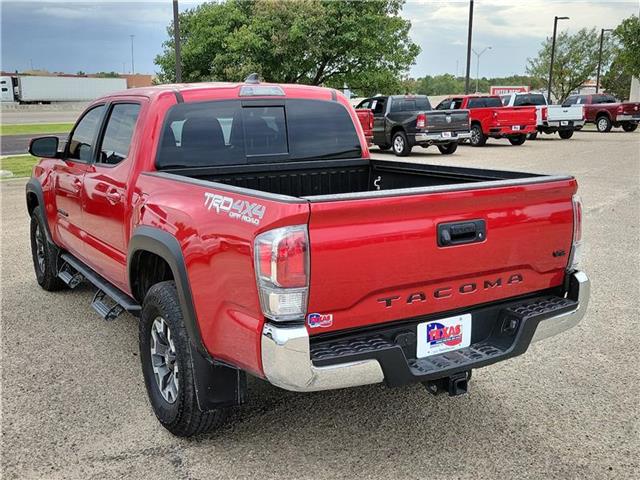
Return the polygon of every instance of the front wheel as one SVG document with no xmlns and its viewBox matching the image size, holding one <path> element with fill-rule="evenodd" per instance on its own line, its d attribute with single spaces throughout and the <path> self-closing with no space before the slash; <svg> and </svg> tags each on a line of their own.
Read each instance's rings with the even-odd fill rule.
<svg viewBox="0 0 640 480">
<path fill-rule="evenodd" d="M 559 132 L 558 132 L 561 139 L 570 139 L 573 135 L 574 131 L 572 130 L 559 130 Z"/>
<path fill-rule="evenodd" d="M 453 142 L 443 145 L 438 145 L 438 148 L 441 154 L 448 155 L 452 154 L 457 150 L 458 146 L 457 142 Z"/>
<path fill-rule="evenodd" d="M 207 432 L 221 425 L 226 417 L 227 409 L 219 409 L 204 412 L 200 410 L 197 402 L 194 370 L 187 333 L 183 322 L 182 311 L 174 281 L 165 281 L 152 286 L 145 297 L 139 324 L 139 347 L 143 374 L 148 396 L 156 417 L 165 428 L 175 435 L 185 437 Z"/>
<path fill-rule="evenodd" d="M 518 136 L 513 136 L 508 138 L 509 142 L 513 145 L 518 146 L 524 144 L 526 140 L 526 135 L 516 135 Z"/>
<path fill-rule="evenodd" d="M 597 130 L 602 133 L 605 133 L 610 131 L 612 127 L 612 124 L 610 120 L 607 116 L 603 115 L 598 118 L 596 122 Z"/>
<path fill-rule="evenodd" d="M 633 123 L 625 123 L 621 125 L 623 126 L 622 127 L 625 132 L 633 132 L 637 129 L 638 125 L 639 124 Z"/>
<path fill-rule="evenodd" d="M 392 144 L 393 151 L 396 156 L 408 156 L 410 153 L 412 148 L 409 144 L 406 134 L 402 131 L 398 131 L 393 135 Z"/>
<path fill-rule="evenodd" d="M 45 219 L 39 206 L 32 211 L 30 226 L 30 239 L 34 268 L 37 281 L 41 288 L 47 291 L 56 291 L 64 288 L 65 284 L 58 276 L 58 263 L 59 249 L 54 245 L 48 241 L 45 232 Z"/>
<path fill-rule="evenodd" d="M 485 146 L 487 138 L 484 134 L 480 125 L 476 124 L 471 127 L 471 133 L 470 144 L 475 147 Z"/>
</svg>

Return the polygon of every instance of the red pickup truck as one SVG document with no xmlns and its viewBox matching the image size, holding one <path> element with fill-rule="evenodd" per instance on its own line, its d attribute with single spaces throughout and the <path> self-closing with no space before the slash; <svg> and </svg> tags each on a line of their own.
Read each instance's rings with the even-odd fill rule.
<svg viewBox="0 0 640 480">
<path fill-rule="evenodd" d="M 367 108 L 363 109 L 362 108 L 358 108 L 355 110 L 361 125 L 368 146 L 372 145 L 373 141 L 374 115 L 372 110 Z"/>
<path fill-rule="evenodd" d="M 522 354 L 531 343 L 573 327 L 584 315 L 589 295 L 589 279 L 578 267 L 581 247 L 581 210 L 575 178 L 488 170 L 372 160 L 355 111 L 336 90 L 308 86 L 265 84 L 253 80 L 237 84 L 170 85 L 128 90 L 95 100 L 78 119 L 62 152 L 56 136 L 32 139 L 29 152 L 41 158 L 26 186 L 33 263 L 38 284 L 46 290 L 73 288 L 85 280 L 97 288 L 92 307 L 107 321 L 126 311 L 139 317 L 139 342 L 142 371 L 152 408 L 162 425 L 176 435 L 189 436 L 219 426 L 230 408 L 245 401 L 247 373 L 288 390 L 307 392 L 383 382 L 392 387 L 422 381 L 431 393 L 464 394 L 472 370 Z"/>
<path fill-rule="evenodd" d="M 571 95 L 563 102 L 562 106 L 580 105 L 584 105 L 585 117 L 587 123 L 594 123 L 599 132 L 608 132 L 614 127 L 622 127 L 625 132 L 632 132 L 636 130 L 640 121 L 640 103 L 636 102 L 620 102 L 613 96 L 606 94 L 595 94 L 593 95 Z"/>
<path fill-rule="evenodd" d="M 436 108 L 437 110 L 460 109 L 470 110 L 471 132 L 470 142 L 472 146 L 484 146 L 488 138 L 507 138 L 512 145 L 520 145 L 524 144 L 528 135 L 537 131 L 536 107 L 504 107 L 499 96 L 489 96 L 469 95 L 449 98 L 442 101 Z"/>
</svg>

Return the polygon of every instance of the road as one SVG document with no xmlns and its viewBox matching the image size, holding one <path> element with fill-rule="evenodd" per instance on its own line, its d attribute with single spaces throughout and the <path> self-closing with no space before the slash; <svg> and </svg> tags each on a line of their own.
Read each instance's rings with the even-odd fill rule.
<svg viewBox="0 0 640 480">
<path fill-rule="evenodd" d="M 39 133 L 37 134 L 32 134 L 10 135 L 0 136 L 0 155 L 15 155 L 27 153 L 29 142 L 32 138 L 47 135 L 46 133 Z M 52 135 L 59 136 L 61 145 L 65 143 L 68 134 L 64 133 L 53 133 Z"/>
<path fill-rule="evenodd" d="M 138 356 L 136 319 L 125 315 L 110 324 L 99 319 L 90 307 L 92 292 L 88 287 L 59 293 L 45 293 L 36 285 L 29 252 L 28 223 L 24 206 L 24 181 L 2 182 L 2 476 L 6 479 L 31 478 L 184 478 L 205 479 L 228 478 L 299 479 L 303 478 L 558 479 L 576 478 L 613 479 L 637 478 L 640 465 L 639 290 L 640 134 L 579 132 L 568 142 L 552 136 L 517 147 L 491 139 L 485 148 L 460 147 L 454 156 L 441 156 L 436 149 L 416 149 L 411 161 L 551 173 L 571 173 L 578 178 L 585 207 L 585 257 L 582 266 L 592 279 L 592 297 L 587 316 L 579 326 L 561 336 L 534 345 L 522 356 L 475 372 L 468 395 L 455 398 L 429 396 L 421 384 L 392 390 L 381 385 L 299 395 L 250 378 L 248 403 L 234 412 L 233 419 L 221 431 L 190 440 L 175 438 L 158 425 L 147 401 Z M 375 153 L 375 157 L 394 158 L 389 154 Z"/>
<path fill-rule="evenodd" d="M 83 109 L 81 105 L 80 108 L 76 108 L 67 110 L 35 110 L 31 111 L 19 110 L 2 110 L 2 123 L 7 124 L 25 124 L 48 123 L 74 123 Z"/>
</svg>

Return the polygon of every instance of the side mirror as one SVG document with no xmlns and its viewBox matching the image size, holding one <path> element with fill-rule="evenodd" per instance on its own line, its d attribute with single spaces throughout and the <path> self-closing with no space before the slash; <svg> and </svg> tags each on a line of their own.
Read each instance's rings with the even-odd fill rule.
<svg viewBox="0 0 640 480">
<path fill-rule="evenodd" d="M 31 155 L 38 157 L 53 158 L 59 158 L 58 151 L 59 139 L 55 136 L 47 136 L 31 139 L 28 150 Z"/>
</svg>

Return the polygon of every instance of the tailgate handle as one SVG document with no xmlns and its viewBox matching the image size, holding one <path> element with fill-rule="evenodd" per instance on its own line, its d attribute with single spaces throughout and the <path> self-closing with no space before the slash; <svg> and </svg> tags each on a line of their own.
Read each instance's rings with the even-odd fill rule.
<svg viewBox="0 0 640 480">
<path fill-rule="evenodd" d="M 438 236 L 437 234 L 438 246 L 443 247 L 482 242 L 486 237 L 486 224 L 484 220 L 471 220 L 473 221 L 441 223 L 437 225 Z"/>
</svg>

